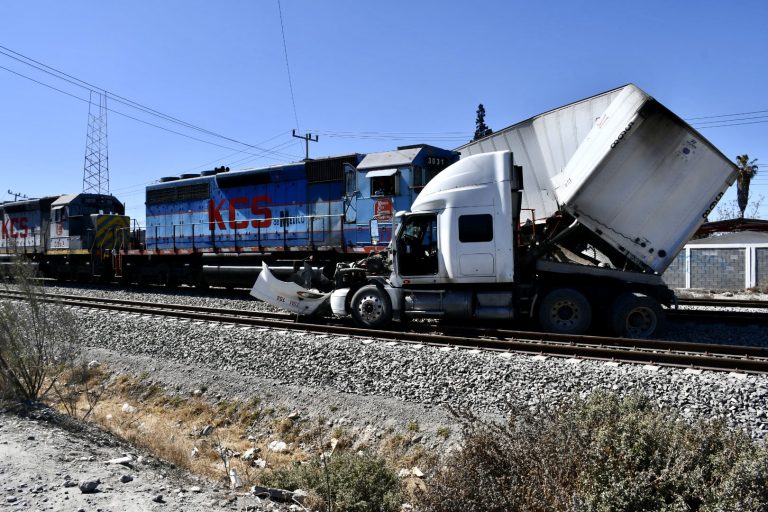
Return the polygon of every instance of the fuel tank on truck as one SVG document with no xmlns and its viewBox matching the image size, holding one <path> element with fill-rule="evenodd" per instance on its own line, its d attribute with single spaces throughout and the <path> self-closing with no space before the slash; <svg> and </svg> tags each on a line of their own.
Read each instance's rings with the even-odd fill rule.
<svg viewBox="0 0 768 512">
<path fill-rule="evenodd" d="M 522 164 L 524 172 L 523 220 L 533 215 L 537 221 L 564 210 L 614 248 L 656 273 L 662 274 L 736 178 L 736 166 L 693 128 L 649 95 L 634 85 L 628 85 L 537 116 L 458 149 L 463 156 L 503 149 L 513 150 L 517 164 Z"/>
</svg>

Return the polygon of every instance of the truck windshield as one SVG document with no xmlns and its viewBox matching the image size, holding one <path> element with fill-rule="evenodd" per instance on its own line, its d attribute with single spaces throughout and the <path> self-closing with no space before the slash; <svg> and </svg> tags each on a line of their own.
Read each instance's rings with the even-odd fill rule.
<svg viewBox="0 0 768 512">
<path fill-rule="evenodd" d="M 438 242 L 437 221 L 435 213 L 427 215 L 414 215 L 406 218 L 398 241 L 398 266 L 400 274 L 405 276 L 426 275 L 433 275 L 438 273 Z"/>
</svg>

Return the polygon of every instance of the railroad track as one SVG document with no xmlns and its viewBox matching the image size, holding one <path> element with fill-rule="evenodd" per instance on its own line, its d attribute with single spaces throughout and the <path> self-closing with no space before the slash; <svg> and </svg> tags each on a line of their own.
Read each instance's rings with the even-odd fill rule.
<svg viewBox="0 0 768 512">
<path fill-rule="evenodd" d="M 416 328 L 435 329 L 435 325 L 416 323 L 411 330 L 373 330 L 356 328 L 344 323 L 317 324 L 299 321 L 291 314 L 237 310 L 223 310 L 215 308 L 65 295 L 40 295 L 41 300 L 56 302 L 72 307 L 91 308 L 147 315 L 156 315 L 212 322 L 220 322 L 251 326 L 378 339 L 443 347 L 460 348 L 522 353 L 530 355 L 588 359 L 651 365 L 680 367 L 701 370 L 735 371 L 749 373 L 768 373 L 768 352 L 767 348 L 656 340 L 646 340 L 590 336 L 563 335 L 516 330 L 462 327 L 437 325 L 438 332 L 415 332 Z M 21 299 L 21 293 L 4 291 L 0 295 L 0 299 Z"/>
<path fill-rule="evenodd" d="M 678 299 L 678 305 L 684 309 L 666 309 L 667 319 L 678 321 L 690 321 L 700 323 L 759 324 L 768 323 L 768 301 L 743 300 L 735 299 Z M 701 309 L 686 309 L 685 306 L 690 307 L 723 308 L 729 308 L 725 311 L 716 311 Z M 739 309 L 751 310 L 753 311 L 739 311 Z"/>
<path fill-rule="evenodd" d="M 768 300 L 754 300 L 732 299 L 690 298 L 683 299 L 678 299 L 678 304 L 684 306 L 695 306 L 718 307 L 740 308 L 759 309 L 764 309 L 768 310 Z"/>
</svg>

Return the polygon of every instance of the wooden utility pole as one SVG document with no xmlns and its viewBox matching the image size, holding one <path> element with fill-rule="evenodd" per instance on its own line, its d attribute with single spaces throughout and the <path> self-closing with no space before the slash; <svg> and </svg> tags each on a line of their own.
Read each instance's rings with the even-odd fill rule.
<svg viewBox="0 0 768 512">
<path fill-rule="evenodd" d="M 313 139 L 312 133 L 308 133 L 305 135 L 297 135 L 295 128 L 292 132 L 292 136 L 298 138 L 305 140 L 305 160 L 309 160 L 309 152 L 308 145 L 310 141 L 317 142 L 319 138 L 316 134 Z"/>
</svg>

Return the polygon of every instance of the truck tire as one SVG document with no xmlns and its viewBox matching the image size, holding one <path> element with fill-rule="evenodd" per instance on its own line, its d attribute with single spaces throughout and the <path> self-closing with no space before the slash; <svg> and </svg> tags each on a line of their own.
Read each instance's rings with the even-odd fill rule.
<svg viewBox="0 0 768 512">
<path fill-rule="evenodd" d="M 582 334 L 590 327 L 592 320 L 592 309 L 590 303 L 582 293 L 577 290 L 569 288 L 559 288 L 551 291 L 545 296 L 540 305 L 538 315 L 540 325 L 544 331 L 563 334 Z"/>
<path fill-rule="evenodd" d="M 624 293 L 619 295 L 613 305 L 611 317 L 612 331 L 616 336 L 632 338 L 648 338 L 662 331 L 665 321 L 664 312 L 658 301 L 645 295 L 634 293 Z"/>
<path fill-rule="evenodd" d="M 357 326 L 365 328 L 382 328 L 388 325 L 392 319 L 392 307 L 390 299 L 386 291 L 374 285 L 367 285 L 360 288 L 353 296 L 350 304 L 352 318 Z"/>
</svg>

